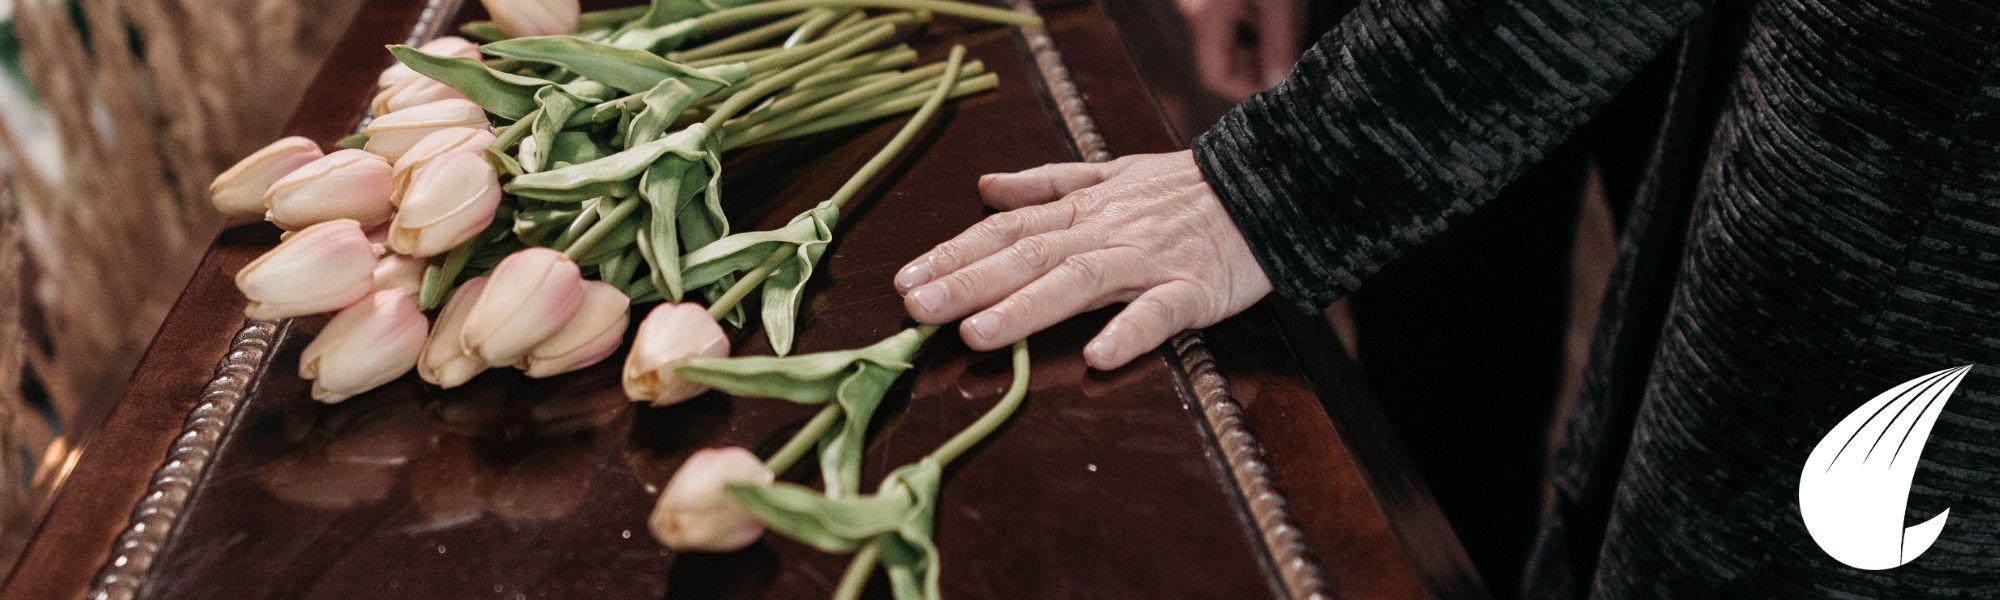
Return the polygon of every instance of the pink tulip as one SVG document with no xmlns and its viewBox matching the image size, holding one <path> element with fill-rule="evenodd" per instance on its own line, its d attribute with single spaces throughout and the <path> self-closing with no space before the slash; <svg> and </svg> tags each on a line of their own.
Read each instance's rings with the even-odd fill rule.
<svg viewBox="0 0 2000 600">
<path fill-rule="evenodd" d="M 486 363 L 468 352 L 461 342 L 465 318 L 482 293 L 488 282 L 487 277 L 477 277 L 462 283 L 441 310 L 426 342 L 417 366 L 418 375 L 425 381 L 447 389 L 462 385 L 487 368 Z"/>
<path fill-rule="evenodd" d="M 662 492 L 649 519 L 649 527 L 656 540 L 668 548 L 676 551 L 725 552 L 740 550 L 755 542 L 764 533 L 765 525 L 726 488 L 731 483 L 770 484 L 775 476 L 756 455 L 740 446 L 697 450 L 683 463 Z"/>
<path fill-rule="evenodd" d="M 614 285 L 602 281 L 588 280 L 583 283 L 583 301 L 576 315 L 554 336 L 535 347 L 519 366 L 532 378 L 543 378 L 588 367 L 610 356 L 621 344 L 629 322 L 630 299 Z"/>
<path fill-rule="evenodd" d="M 293 136 L 280 139 L 243 158 L 233 166 L 215 177 L 209 188 L 211 202 L 218 211 L 229 217 L 261 217 L 266 209 L 263 199 L 271 185 L 290 173 L 324 156 L 317 144 L 304 137 Z"/>
<path fill-rule="evenodd" d="M 318 223 L 338 219 L 353 219 L 366 228 L 388 221 L 395 211 L 389 202 L 390 164 L 379 157 L 359 150 L 346 149 L 329 154 L 301 167 L 274 182 L 263 196 L 263 203 L 270 210 L 269 219 L 284 229 L 295 230 Z"/>
<path fill-rule="evenodd" d="M 548 248 L 535 247 L 516 252 L 504 259 L 490 272 L 488 284 L 465 318 L 461 338 L 464 349 L 490 366 L 511 366 L 519 363 L 537 346 L 555 336 L 580 309 L 584 293 L 579 267 L 564 254 Z"/>
<path fill-rule="evenodd" d="M 510 38 L 569 34 L 575 32 L 580 22 L 580 8 L 578 0 L 481 0 L 494 22 L 504 34 Z"/>
<path fill-rule="evenodd" d="M 485 128 L 472 128 L 454 127 L 441 129 L 428 134 L 393 164 L 391 180 L 392 188 L 391 203 L 400 207 L 416 171 L 444 155 L 454 153 L 467 153 L 479 155 L 485 147 L 495 141 L 495 135 Z"/>
<path fill-rule="evenodd" d="M 359 224 L 352 220 L 342 219 L 317 224 L 292 234 L 275 248 L 243 268 L 235 277 L 235 283 L 250 301 L 244 312 L 249 318 L 271 320 L 330 312 L 344 308 L 366 297 L 372 289 L 372 273 L 376 265 L 375 255 Z"/>
<path fill-rule="evenodd" d="M 634 401 L 649 401 L 655 406 L 666 406 L 692 398 L 708 391 L 708 387 L 682 378 L 676 369 L 694 356 L 723 357 L 729 355 L 730 343 L 725 333 L 703 306 L 691 303 L 664 303 L 655 307 L 640 325 L 623 370 L 622 379 L 626 395 Z"/>
<path fill-rule="evenodd" d="M 379 91 L 371 101 L 370 110 L 375 114 L 387 114 L 431 102 L 449 99 L 462 99 L 466 97 L 454 89 L 430 78 L 419 75 L 407 78 Z"/>
<path fill-rule="evenodd" d="M 483 110 L 469 100 L 458 98 L 439 100 L 414 106 L 375 117 L 360 133 L 369 137 L 363 149 L 393 162 L 398 159 L 424 137 L 437 130 L 449 127 L 483 128 L 489 125 Z"/>
<path fill-rule="evenodd" d="M 392 290 L 385 290 L 374 294 L 336 314 L 301 354 L 300 377 L 313 381 L 312 398 L 327 403 L 336 403 L 397 379 L 414 367 L 422 350 L 428 324 L 413 296 Z"/>
<path fill-rule="evenodd" d="M 422 257 L 442 254 L 475 237 L 493 221 L 502 194 L 496 171 L 478 155 L 460 151 L 433 158 L 413 175 L 408 189 L 402 199 L 401 211 L 395 215 L 386 243 L 387 247 L 399 253 Z"/>
<path fill-rule="evenodd" d="M 397 290 L 415 297 L 420 293 L 424 274 L 429 262 L 421 258 L 396 254 L 386 254 L 379 259 L 373 273 L 373 289 L 378 291 Z"/>
</svg>

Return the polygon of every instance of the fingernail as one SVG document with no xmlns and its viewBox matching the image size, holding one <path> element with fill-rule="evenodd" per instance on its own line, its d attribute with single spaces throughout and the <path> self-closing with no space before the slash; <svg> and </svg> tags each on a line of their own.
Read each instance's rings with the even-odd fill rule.
<svg viewBox="0 0 2000 600">
<path fill-rule="evenodd" d="M 915 289 L 910 295 L 921 309 L 928 313 L 934 313 L 941 307 L 945 300 L 945 291 L 939 285 L 930 285 Z"/>
<path fill-rule="evenodd" d="M 1101 336 L 1088 344 L 1085 350 L 1090 363 L 1104 364 L 1113 358 L 1117 349 L 1115 341 L 1107 336 Z"/>
<path fill-rule="evenodd" d="M 931 280 L 933 276 L 928 259 L 920 259 L 903 268 L 894 279 L 895 286 L 903 290 L 910 290 Z"/>
<path fill-rule="evenodd" d="M 1001 324 L 1002 317 L 998 312 L 986 311 L 965 320 L 966 326 L 980 339 L 992 339 L 997 332 Z"/>
</svg>

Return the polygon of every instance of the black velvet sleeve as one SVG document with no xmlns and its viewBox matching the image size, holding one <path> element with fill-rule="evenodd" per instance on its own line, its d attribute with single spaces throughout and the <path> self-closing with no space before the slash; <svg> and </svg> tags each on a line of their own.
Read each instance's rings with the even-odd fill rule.
<svg viewBox="0 0 2000 600">
<path fill-rule="evenodd" d="M 1368 0 L 1313 46 L 1285 82 L 1244 102 L 1193 143 L 1197 162 L 1258 256 L 1279 295 L 1303 307 L 1322 308 L 1411 247 L 1426 240 L 1491 197 L 1586 120 L 1708 5 L 1705 0 Z"/>
</svg>

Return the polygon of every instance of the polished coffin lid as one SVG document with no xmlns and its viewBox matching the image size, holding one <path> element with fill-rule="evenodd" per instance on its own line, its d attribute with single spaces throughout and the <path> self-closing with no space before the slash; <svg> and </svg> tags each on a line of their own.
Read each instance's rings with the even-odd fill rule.
<svg viewBox="0 0 2000 600">
<path fill-rule="evenodd" d="M 244 323 L 229 275 L 277 241 L 271 226 L 247 223 L 226 231 L 214 246 L 101 433 L 89 441 L 47 521 L 4 591 L 7 598 L 98 596 L 159 598 L 546 597 L 810 598 L 827 596 L 847 561 L 773 536 L 737 554 L 674 555 L 651 541 L 644 524 L 658 488 L 693 449 L 734 444 L 768 453 L 813 412 L 781 401 L 732 399 L 717 393 L 663 410 L 632 405 L 618 388 L 618 356 L 586 371 L 539 381 L 496 370 L 457 390 L 439 391 L 407 378 L 336 406 L 313 403 L 297 373 L 298 354 L 324 319 Z M 1351 413 L 1354 403 L 1321 404 L 1321 396 L 1353 398 L 1323 371 L 1325 339 L 1307 337 L 1316 350 L 1294 357 L 1280 329 L 1299 329 L 1301 321 L 1261 307 L 1109 373 L 1086 369 L 1079 350 L 1112 312 L 1098 311 L 1034 336 L 1033 394 L 1011 422 L 948 472 L 936 521 L 945 595 L 956 598 L 1123 597 L 1141 598 L 1408 597 L 1467 590 L 1462 557 L 1421 490 L 1354 459 L 1383 456 L 1372 438 L 1353 448 L 1357 416 L 1337 431 L 1326 415 Z M 980 174 L 1177 147 L 1132 69 L 1115 29 L 1093 2 L 1042 2 L 1049 30 L 1016 31 L 943 20 L 914 41 L 928 62 L 959 42 L 1002 79 L 999 91 L 956 101 L 850 210 L 809 291 L 797 352 L 862 346 L 909 325 L 890 281 L 895 268 L 985 216 L 973 185 Z M 867 482 L 921 456 L 989 408 L 1008 382 L 1005 353 L 972 353 L 946 333 L 935 339 L 889 397 L 867 456 Z M 892 135 L 900 119 L 732 156 L 724 170 L 728 204 L 742 230 L 773 228 L 825 197 Z M 354 128 L 389 43 L 425 37 L 478 11 L 449 2 L 367 1 L 287 131 L 329 143 Z M 755 333 L 737 336 L 739 354 L 769 353 Z"/>
</svg>

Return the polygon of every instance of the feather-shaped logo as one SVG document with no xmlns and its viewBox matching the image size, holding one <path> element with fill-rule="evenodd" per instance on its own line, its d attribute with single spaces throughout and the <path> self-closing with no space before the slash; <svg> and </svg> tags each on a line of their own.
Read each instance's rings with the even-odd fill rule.
<svg viewBox="0 0 2000 600">
<path fill-rule="evenodd" d="M 1831 557 L 1851 567 L 1867 570 L 1885 570 L 1906 564 L 1925 552 L 1939 536 L 1950 514 L 1949 508 L 1919 525 L 1903 527 L 1912 480 L 1924 446 L 1941 411 L 1972 365 L 1967 365 L 1934 372 L 1903 383 L 1875 397 L 1842 420 L 1815 447 L 1802 471 L 1799 487 L 1799 503 L 1802 519 L 1815 542 Z"/>
</svg>

